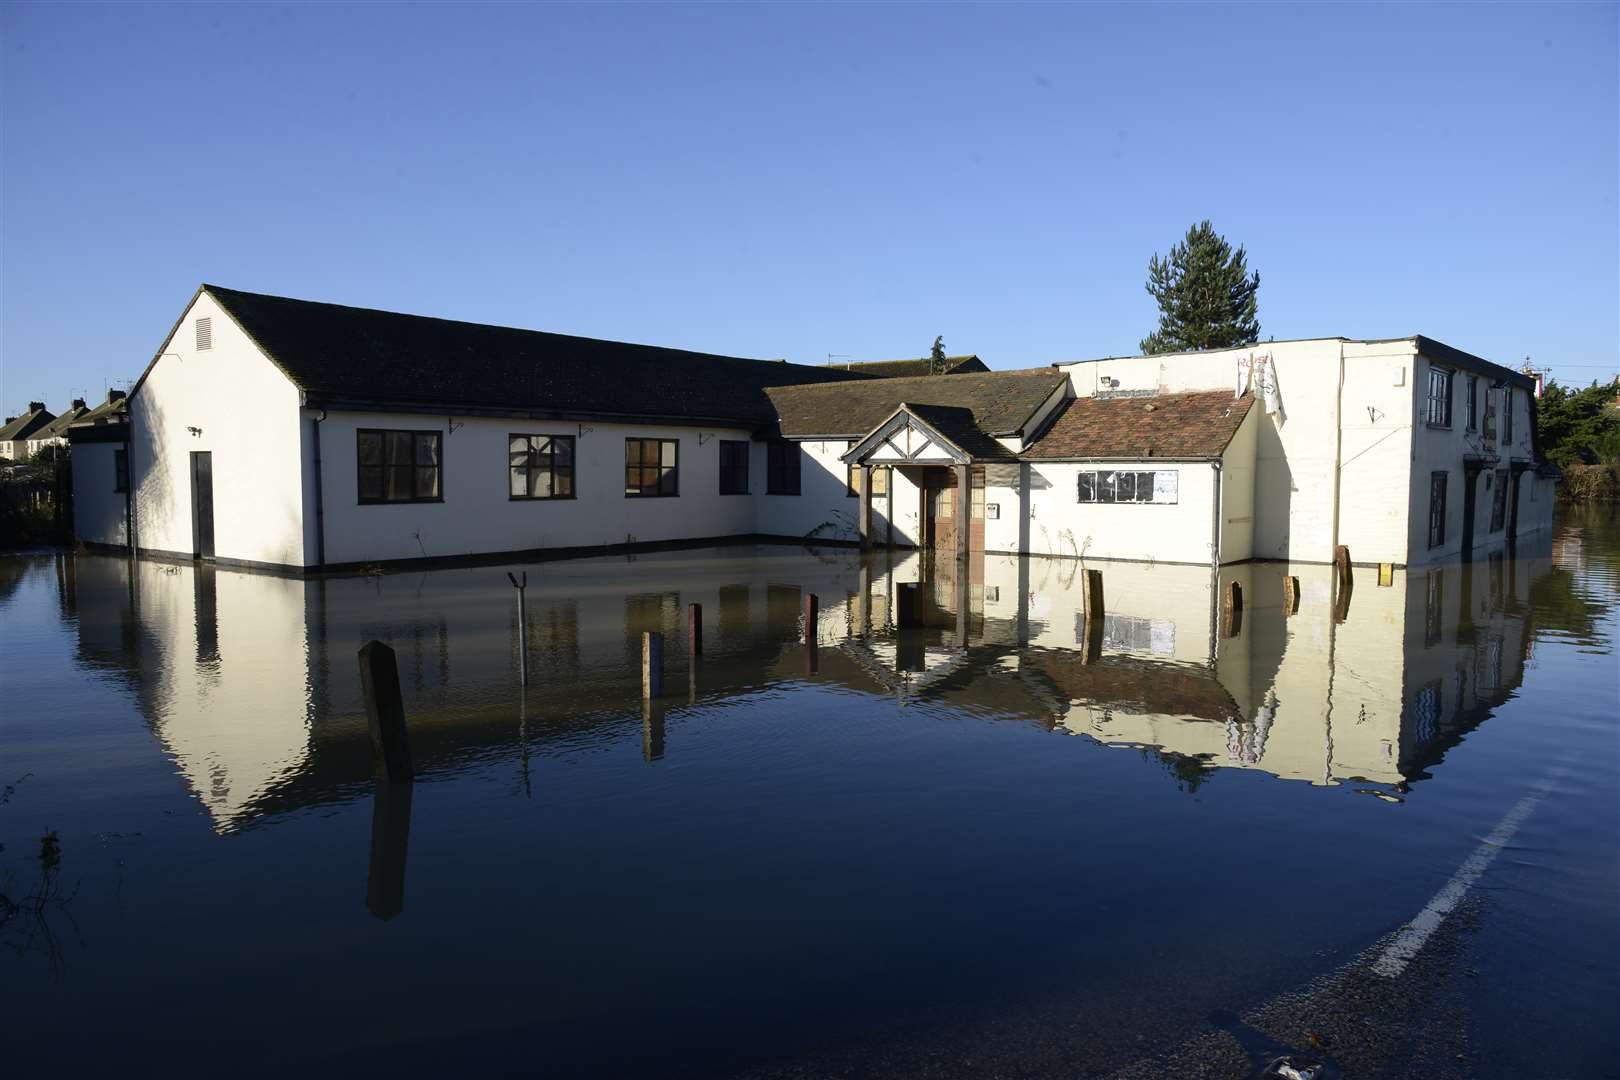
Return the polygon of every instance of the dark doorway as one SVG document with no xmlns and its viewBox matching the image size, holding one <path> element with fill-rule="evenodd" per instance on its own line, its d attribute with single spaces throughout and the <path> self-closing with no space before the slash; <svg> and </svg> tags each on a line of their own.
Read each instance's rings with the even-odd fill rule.
<svg viewBox="0 0 1620 1080">
<path fill-rule="evenodd" d="M 1461 559 L 1466 562 L 1471 560 L 1474 528 L 1477 482 L 1479 474 L 1477 470 L 1465 469 L 1464 476 L 1463 503 L 1461 542 Z"/>
<path fill-rule="evenodd" d="M 210 559 L 214 557 L 214 507 L 212 475 L 211 452 L 191 452 L 191 472 L 193 535 L 193 553 L 195 558 Z"/>
</svg>

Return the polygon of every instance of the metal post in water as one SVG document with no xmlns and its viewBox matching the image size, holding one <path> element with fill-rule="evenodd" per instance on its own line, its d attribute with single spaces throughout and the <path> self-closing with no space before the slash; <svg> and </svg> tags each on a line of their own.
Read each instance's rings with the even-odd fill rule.
<svg viewBox="0 0 1620 1080">
<path fill-rule="evenodd" d="M 520 684 L 526 687 L 529 681 L 527 660 L 529 651 L 528 642 L 528 626 L 526 616 L 526 597 L 527 575 L 525 570 L 520 578 L 509 572 L 507 576 L 518 594 Z"/>
</svg>

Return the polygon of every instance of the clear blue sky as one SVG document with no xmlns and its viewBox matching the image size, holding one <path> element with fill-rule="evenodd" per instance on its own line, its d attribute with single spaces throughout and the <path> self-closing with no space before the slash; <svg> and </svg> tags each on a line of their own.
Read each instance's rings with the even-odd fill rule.
<svg viewBox="0 0 1620 1080">
<path fill-rule="evenodd" d="M 1506 363 L 1531 355 L 1569 382 L 1615 371 L 1620 280 L 1617 6 L 1609 5 L 566 6 L 5 4 L 3 10 L 2 388 L 7 413 L 42 395 L 53 405 L 139 372 L 199 282 L 361 305 L 799 362 L 924 355 L 935 335 L 1002 368 L 1130 352 L 1156 321 L 1144 264 L 1204 216 L 1246 249 L 1259 272 L 1262 337 L 1429 335 Z"/>
</svg>

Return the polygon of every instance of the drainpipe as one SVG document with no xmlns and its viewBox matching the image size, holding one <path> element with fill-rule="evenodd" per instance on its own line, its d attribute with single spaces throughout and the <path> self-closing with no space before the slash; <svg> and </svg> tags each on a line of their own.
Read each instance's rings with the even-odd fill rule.
<svg viewBox="0 0 1620 1080">
<path fill-rule="evenodd" d="M 327 410 L 323 407 L 313 423 L 313 438 L 312 443 L 313 457 L 316 530 L 316 566 L 324 566 L 326 561 L 325 544 L 323 474 L 321 446 L 321 425 L 327 418 Z"/>
<path fill-rule="evenodd" d="M 1344 345 L 1341 341 L 1334 409 L 1334 424 L 1335 446 L 1332 492 L 1331 525 L 1330 544 L 1326 560 L 1331 563 L 1336 560 L 1340 534 L 1340 497 L 1342 462 L 1342 400 L 1344 376 Z M 1409 387 L 1415 387 L 1416 378 L 1415 355 L 1409 378 Z"/>
<path fill-rule="evenodd" d="M 131 441 L 127 436 L 121 445 L 125 454 L 126 474 L 125 500 L 126 504 L 126 542 L 131 558 L 137 554 L 133 515 L 135 483 L 135 473 L 131 450 Z"/>
<path fill-rule="evenodd" d="M 1213 482 L 1211 533 L 1211 598 L 1209 640 L 1209 662 L 1212 672 L 1217 661 L 1219 648 L 1218 623 L 1221 603 L 1220 592 L 1220 544 L 1222 459 L 1211 461 Z"/>
</svg>

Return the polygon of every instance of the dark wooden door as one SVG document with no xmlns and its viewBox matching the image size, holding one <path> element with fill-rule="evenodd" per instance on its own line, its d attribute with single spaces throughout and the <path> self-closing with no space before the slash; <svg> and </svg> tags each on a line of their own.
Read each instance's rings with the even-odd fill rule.
<svg viewBox="0 0 1620 1080">
<path fill-rule="evenodd" d="M 193 557 L 210 559 L 214 557 L 214 509 L 211 452 L 191 452 L 191 472 L 193 532 Z"/>
<path fill-rule="evenodd" d="M 1465 561 L 1471 560 L 1475 515 L 1476 495 L 1478 472 L 1464 470 L 1463 506 L 1461 542 L 1461 558 Z"/>
</svg>

